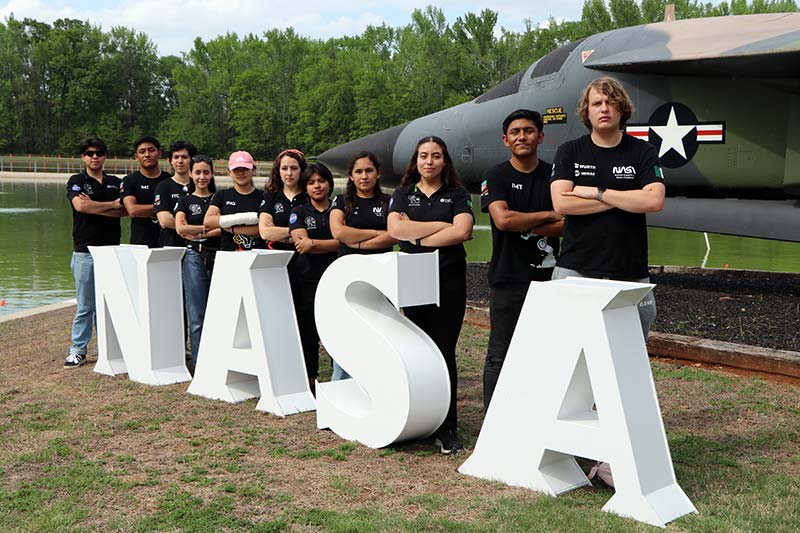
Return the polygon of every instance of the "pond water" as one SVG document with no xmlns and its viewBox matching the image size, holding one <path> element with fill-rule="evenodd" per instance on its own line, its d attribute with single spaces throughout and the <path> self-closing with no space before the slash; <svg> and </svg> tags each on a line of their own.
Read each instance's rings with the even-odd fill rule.
<svg viewBox="0 0 800 533">
<path fill-rule="evenodd" d="M 72 248 L 72 219 L 63 184 L 0 182 L 0 316 L 26 309 L 74 298 L 74 286 L 69 267 Z M 791 272 L 800 272 L 800 243 L 793 243 L 708 234 L 710 249 L 707 253 L 706 237 L 701 233 L 650 228 L 649 232 L 650 252 L 649 263 L 654 265 L 705 266 L 715 268 L 748 269 Z M 476 229 L 473 240 L 466 244 L 470 261 L 489 261 L 491 254 L 491 237 L 488 215 L 476 212 Z M 129 234 L 129 219 L 123 219 L 123 243 Z M 480 205 L 476 196 L 473 204 Z"/>
</svg>

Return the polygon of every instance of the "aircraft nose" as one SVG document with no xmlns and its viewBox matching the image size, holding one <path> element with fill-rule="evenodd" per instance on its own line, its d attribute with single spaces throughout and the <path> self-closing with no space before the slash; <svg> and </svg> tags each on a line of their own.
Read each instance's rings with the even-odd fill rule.
<svg viewBox="0 0 800 533">
<path fill-rule="evenodd" d="M 398 182 L 404 169 L 398 169 L 397 173 L 393 167 L 393 154 L 396 142 L 399 136 L 408 123 L 400 125 L 363 137 L 335 147 L 323 153 L 318 157 L 320 161 L 342 173 L 346 173 L 348 164 L 353 156 L 362 151 L 370 151 L 376 155 L 381 165 L 381 178 L 387 182 Z"/>
</svg>

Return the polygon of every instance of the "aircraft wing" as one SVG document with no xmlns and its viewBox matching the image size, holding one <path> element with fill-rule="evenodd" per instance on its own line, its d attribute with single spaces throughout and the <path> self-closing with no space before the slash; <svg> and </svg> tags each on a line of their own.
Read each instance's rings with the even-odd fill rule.
<svg viewBox="0 0 800 533">
<path fill-rule="evenodd" d="M 798 78 L 800 68 L 800 13 L 750 15 L 745 17 L 717 17 L 650 24 L 603 33 L 587 40 L 582 46 L 585 67 L 597 70 L 655 74 L 674 74 L 731 75 L 751 77 L 781 77 Z"/>
<path fill-rule="evenodd" d="M 698 198 L 671 197 L 666 199 L 662 212 L 647 214 L 647 221 L 650 226 L 752 237 L 796 242 L 800 241 L 800 201 L 796 200 L 709 199 Z"/>
</svg>

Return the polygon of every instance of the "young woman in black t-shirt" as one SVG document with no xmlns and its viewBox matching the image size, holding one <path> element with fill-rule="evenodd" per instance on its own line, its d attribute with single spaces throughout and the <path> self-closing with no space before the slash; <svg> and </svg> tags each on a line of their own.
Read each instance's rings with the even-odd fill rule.
<svg viewBox="0 0 800 533">
<path fill-rule="evenodd" d="M 333 177 L 329 169 L 321 163 L 315 163 L 308 166 L 302 176 L 301 183 L 309 198 L 309 203 L 292 208 L 289 220 L 291 237 L 298 255 L 294 269 L 290 270 L 290 281 L 309 383 L 313 392 L 318 373 L 319 357 L 319 337 L 316 326 L 314 310 L 314 301 L 319 280 L 327 267 L 336 259 L 339 242 L 332 237 L 329 224 L 330 197 L 334 184 Z"/>
<path fill-rule="evenodd" d="M 330 225 L 332 234 L 340 243 L 338 256 L 353 254 L 373 254 L 389 252 L 397 241 L 388 234 L 386 223 L 389 195 L 382 193 L 380 185 L 380 163 L 376 155 L 371 152 L 363 151 L 356 154 L 350 161 L 347 168 L 348 180 L 344 194 L 336 196 L 332 203 L 330 213 Z M 331 380 L 347 379 L 349 375 L 333 359 L 333 369 Z"/>
<path fill-rule="evenodd" d="M 340 243 L 339 256 L 355 253 L 367 254 L 389 252 L 397 241 L 389 235 L 386 229 L 386 219 L 389 195 L 382 193 L 380 185 L 380 163 L 374 153 L 364 151 L 357 154 L 352 158 L 348 166 L 348 180 L 344 194 L 335 197 L 331 207 L 330 221 L 332 234 Z"/>
<path fill-rule="evenodd" d="M 182 262 L 183 276 L 183 285 L 189 324 L 192 365 L 192 371 L 196 364 L 213 268 L 214 255 L 219 248 L 221 229 L 206 231 L 203 221 L 210 204 L 211 197 L 216 190 L 212 159 L 204 154 L 190 159 L 190 182 L 188 186 L 188 194 L 180 198 L 175 208 L 175 227 L 177 234 L 187 241 L 187 249 Z"/>
<path fill-rule="evenodd" d="M 443 139 L 431 135 L 419 141 L 399 187 L 392 196 L 389 208 L 388 229 L 391 236 L 400 241 L 400 250 L 409 253 L 421 253 L 439 250 L 439 269 L 440 305 L 427 305 L 404 308 L 404 315 L 427 333 L 441 351 L 447 365 L 450 380 L 451 400 L 447 416 L 435 434 L 441 453 L 450 453 L 464 448 L 457 435 L 456 391 L 457 387 L 456 358 L 456 345 L 462 326 L 466 300 L 466 255 L 463 242 L 471 238 L 474 221 L 469 193 L 461 184 Z"/>
<path fill-rule="evenodd" d="M 259 209 L 259 230 L 261 238 L 265 240 L 269 249 L 288 250 L 294 250 L 289 233 L 289 216 L 292 208 L 307 202 L 305 191 L 300 182 L 301 175 L 308 165 L 302 152 L 295 149 L 286 149 L 277 156 L 273 164 L 270 178 L 266 184 L 262 203 Z"/>
<path fill-rule="evenodd" d="M 204 225 L 207 231 L 218 228 L 222 228 L 221 243 L 221 251 L 243 251 L 266 247 L 259 234 L 258 223 L 258 210 L 261 204 L 263 193 L 254 186 L 253 179 L 255 172 L 255 161 L 247 151 L 238 151 L 231 154 L 228 163 L 229 172 L 234 185 L 232 188 L 220 191 L 214 194 L 204 220 Z"/>
</svg>

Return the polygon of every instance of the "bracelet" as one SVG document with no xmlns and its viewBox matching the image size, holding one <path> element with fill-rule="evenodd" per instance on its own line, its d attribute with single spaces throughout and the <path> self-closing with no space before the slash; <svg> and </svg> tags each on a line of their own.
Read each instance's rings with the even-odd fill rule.
<svg viewBox="0 0 800 533">
<path fill-rule="evenodd" d="M 362 244 L 360 240 L 357 244 L 357 248 L 360 249 L 361 249 L 361 244 Z"/>
<path fill-rule="evenodd" d="M 422 238 L 417 238 L 415 242 L 416 246 L 422 246 L 421 242 Z"/>
<path fill-rule="evenodd" d="M 313 249 L 315 245 L 315 243 L 313 239 L 311 239 L 311 248 Z"/>
</svg>

